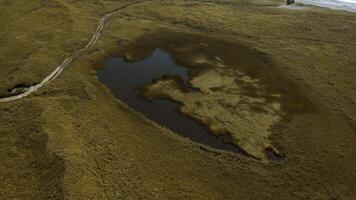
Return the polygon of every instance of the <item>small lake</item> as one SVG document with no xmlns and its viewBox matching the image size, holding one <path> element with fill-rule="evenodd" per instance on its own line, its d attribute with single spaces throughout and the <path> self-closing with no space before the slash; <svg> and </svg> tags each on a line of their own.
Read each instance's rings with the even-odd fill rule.
<svg viewBox="0 0 356 200">
<path fill-rule="evenodd" d="M 144 35 L 128 44 L 118 47 L 117 56 L 110 57 L 105 60 L 103 68 L 97 71 L 98 79 L 110 89 L 115 97 L 153 121 L 194 142 L 218 149 L 237 153 L 259 159 L 279 160 L 283 158 L 274 151 L 267 138 L 272 132 L 273 126 L 295 114 L 300 114 L 312 111 L 314 107 L 294 83 L 285 78 L 272 61 L 268 55 L 261 51 L 237 42 L 197 34 L 163 31 Z"/>
<path fill-rule="evenodd" d="M 180 77 L 186 82 L 189 78 L 187 72 L 187 68 L 180 66 L 174 62 L 169 53 L 167 53 L 160 49 L 156 49 L 149 57 L 134 62 L 125 60 L 119 57 L 111 57 L 106 60 L 105 64 L 105 68 L 98 70 L 97 75 L 100 81 L 110 88 L 115 97 L 126 103 L 132 108 L 143 114 L 150 119 L 191 140 L 195 142 L 207 145 L 214 148 L 236 152 L 242 152 L 239 148 L 226 142 L 224 138 L 215 136 L 209 133 L 205 127 L 195 122 L 195 121 L 180 114 L 178 110 L 179 105 L 171 101 L 163 99 L 158 99 L 151 102 L 142 99 L 139 94 L 140 92 L 137 87 L 149 83 L 154 79 L 160 78 L 164 75 L 175 75 Z"/>
</svg>

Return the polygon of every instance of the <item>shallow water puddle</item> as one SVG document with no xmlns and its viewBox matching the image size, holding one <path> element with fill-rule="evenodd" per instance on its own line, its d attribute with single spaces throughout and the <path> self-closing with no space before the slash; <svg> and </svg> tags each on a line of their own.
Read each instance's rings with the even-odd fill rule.
<svg viewBox="0 0 356 200">
<path fill-rule="evenodd" d="M 278 156 L 278 150 L 271 144 L 270 137 L 274 126 L 290 115 L 303 113 L 311 109 L 311 103 L 303 96 L 295 85 L 281 75 L 267 55 L 255 49 L 236 43 L 199 35 L 167 32 L 169 33 L 147 35 L 142 37 L 120 50 L 119 57 L 109 58 L 106 62 L 106 67 L 97 72 L 99 80 L 109 87 L 115 96 L 146 116 L 164 126 L 196 142 L 208 145 L 215 148 L 244 153 L 260 160 L 273 159 L 270 155 Z"/>
</svg>

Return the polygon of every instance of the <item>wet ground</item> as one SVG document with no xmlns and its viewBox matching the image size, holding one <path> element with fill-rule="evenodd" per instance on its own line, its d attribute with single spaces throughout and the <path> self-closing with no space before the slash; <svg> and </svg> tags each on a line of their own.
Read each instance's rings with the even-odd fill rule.
<svg viewBox="0 0 356 200">
<path fill-rule="evenodd" d="M 219 149 L 245 153 L 261 160 L 266 156 L 275 161 L 272 155 L 279 158 L 276 148 L 272 147 L 268 138 L 274 125 L 283 120 L 289 114 L 306 112 L 309 108 L 308 100 L 301 95 L 296 87 L 273 68 L 273 64 L 263 52 L 235 43 L 231 43 L 213 38 L 201 37 L 192 34 L 174 33 L 153 35 L 149 41 L 141 38 L 126 47 L 121 53 L 120 57 L 113 57 L 106 59 L 105 68 L 99 70 L 97 74 L 100 81 L 110 88 L 116 97 L 154 121 L 193 141 Z M 151 89 L 157 85 L 159 89 Z"/>
<path fill-rule="evenodd" d="M 119 57 L 112 57 L 107 60 L 104 68 L 98 71 L 97 75 L 100 81 L 110 88 L 113 93 L 117 98 L 126 103 L 132 108 L 138 111 L 151 119 L 181 135 L 194 141 L 203 144 L 216 148 L 236 152 L 242 152 L 236 146 L 229 144 L 227 138 L 216 136 L 209 134 L 207 129 L 193 120 L 182 115 L 178 111 L 179 104 L 165 99 L 157 99 L 153 101 L 147 101 L 140 97 L 140 91 L 138 87 L 148 83 L 155 79 L 159 79 L 164 75 L 172 75 L 179 76 L 183 81 L 188 81 L 189 77 L 187 73 L 188 68 L 179 65 L 173 61 L 169 54 L 157 48 L 151 55 L 143 60 L 137 61 L 133 61 L 125 60 Z"/>
</svg>

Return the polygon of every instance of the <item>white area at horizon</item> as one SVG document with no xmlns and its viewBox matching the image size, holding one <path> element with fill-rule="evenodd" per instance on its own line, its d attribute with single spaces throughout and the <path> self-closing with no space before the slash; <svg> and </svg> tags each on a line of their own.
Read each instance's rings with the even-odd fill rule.
<svg viewBox="0 0 356 200">
<path fill-rule="evenodd" d="M 332 8 L 330 9 L 344 10 L 354 12 L 356 12 L 356 0 L 296 0 L 296 2 L 312 5 L 323 7 Z"/>
</svg>

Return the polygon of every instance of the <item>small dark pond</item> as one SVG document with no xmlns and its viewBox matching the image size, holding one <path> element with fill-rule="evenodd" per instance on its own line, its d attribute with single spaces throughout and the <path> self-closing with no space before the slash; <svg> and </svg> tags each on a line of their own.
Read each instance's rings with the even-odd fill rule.
<svg viewBox="0 0 356 200">
<path fill-rule="evenodd" d="M 155 98 L 152 102 L 141 98 L 139 87 L 150 83 L 155 79 L 159 80 L 165 75 L 179 76 L 184 82 L 184 89 L 191 90 L 188 92 L 202 92 L 189 86 L 189 79 L 207 70 L 216 68 L 221 63 L 224 67 L 224 73 L 237 72 L 258 80 L 258 87 L 244 82 L 239 82 L 241 95 L 253 98 L 261 98 L 268 102 L 278 102 L 281 107 L 279 114 L 285 121 L 295 114 L 300 114 L 314 110 L 312 103 L 306 98 L 296 85 L 285 77 L 278 69 L 269 55 L 257 49 L 236 42 L 195 34 L 165 31 L 145 35 L 123 46 L 118 47 L 117 56 L 106 59 L 104 68 L 98 70 L 97 75 L 100 81 L 110 88 L 116 98 L 124 102 L 150 119 L 195 142 L 213 147 L 213 148 L 236 152 L 249 156 L 246 152 L 231 143 L 233 139 L 230 135 L 218 137 L 212 134 L 203 126 L 190 118 L 186 117 L 179 112 L 179 104 L 169 100 Z M 266 154 L 272 161 L 279 161 L 285 158 L 272 151 L 267 150 Z M 249 107 L 260 106 L 250 102 Z"/>
<path fill-rule="evenodd" d="M 112 57 L 106 60 L 105 68 L 99 70 L 97 73 L 99 80 L 111 89 L 115 97 L 126 103 L 132 108 L 138 111 L 151 119 L 179 134 L 195 142 L 207 145 L 216 148 L 236 152 L 241 152 L 240 149 L 233 145 L 226 142 L 223 137 L 217 137 L 208 133 L 205 127 L 197 123 L 191 119 L 185 117 L 178 112 L 178 104 L 171 101 L 162 99 L 149 102 L 139 97 L 139 93 L 138 86 L 149 83 L 154 79 L 159 78 L 163 75 L 178 75 L 186 82 L 189 78 L 187 72 L 187 68 L 177 65 L 173 60 L 169 54 L 157 48 L 149 57 L 139 61 L 134 62 L 130 62 L 118 57 Z"/>
</svg>

